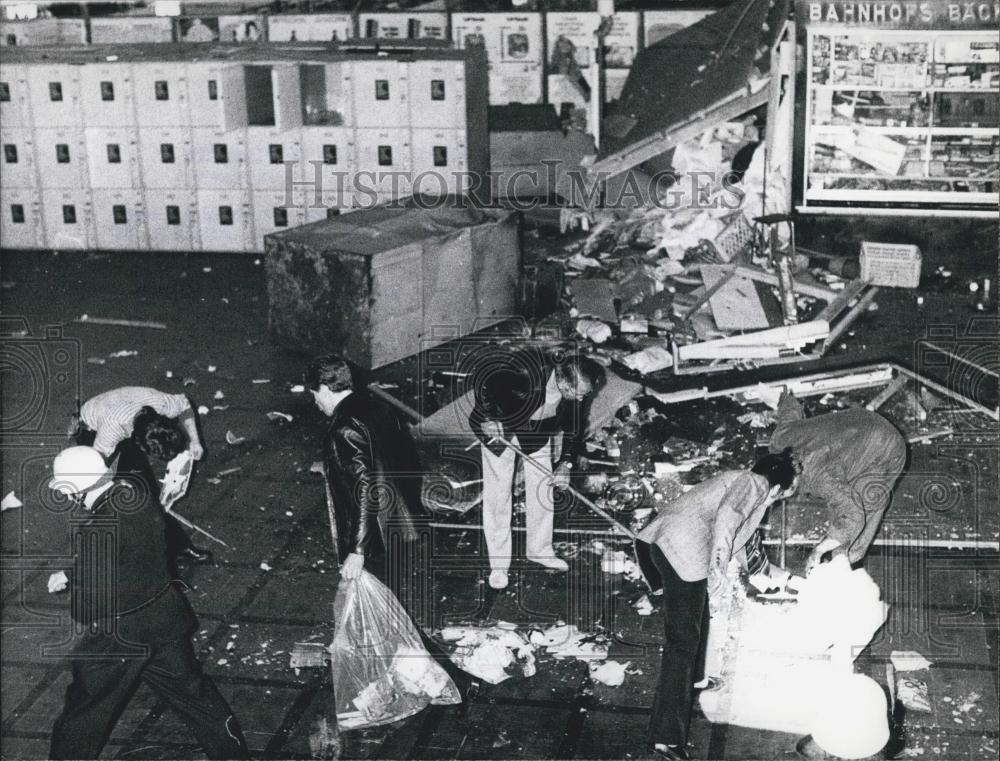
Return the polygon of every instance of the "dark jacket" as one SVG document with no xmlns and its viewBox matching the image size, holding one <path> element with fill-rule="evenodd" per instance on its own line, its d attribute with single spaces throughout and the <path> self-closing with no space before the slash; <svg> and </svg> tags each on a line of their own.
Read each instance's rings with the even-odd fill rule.
<svg viewBox="0 0 1000 761">
<path fill-rule="evenodd" d="M 483 433 L 482 426 L 487 420 L 502 423 L 505 438 L 509 441 L 516 435 L 520 449 L 529 454 L 538 451 L 557 434 L 563 436 L 563 447 L 557 462 L 571 462 L 584 452 L 588 401 L 560 399 L 555 415 L 537 420 L 530 419 L 545 402 L 547 384 L 556 364 L 551 355 L 539 349 L 532 348 L 512 350 L 498 347 L 485 357 L 471 377 L 475 400 L 469 423 L 477 438 L 495 454 L 501 454 L 505 447 L 500 443 L 488 444 L 489 438 Z"/>
<path fill-rule="evenodd" d="M 389 407 L 366 392 L 355 391 L 340 402 L 334 411 L 325 441 L 325 473 L 333 501 L 338 543 L 338 555 L 342 563 L 351 552 L 367 553 L 380 541 L 385 549 L 389 547 L 388 532 L 397 530 L 407 541 L 416 538 L 416 524 L 427 516 L 420 499 L 420 475 L 415 446 L 407 427 Z"/>
<path fill-rule="evenodd" d="M 196 620 L 184 596 L 175 588 L 167 556 L 163 513 L 157 498 L 144 478 L 123 475 L 116 477 L 112 487 L 98 498 L 88 516 L 73 523 L 72 534 L 74 561 L 71 582 L 71 615 L 78 624 L 95 627 L 107 632 L 113 628 L 130 641 L 163 641 L 185 636 L 193 630 Z"/>
<path fill-rule="evenodd" d="M 799 401 L 787 394 L 779 403 L 776 428 L 769 442 L 770 451 L 777 453 L 790 446 L 794 456 L 801 461 L 803 469 L 799 479 L 799 492 L 821 498 L 827 505 L 827 536 L 840 542 L 852 563 L 860 562 L 873 540 L 890 501 L 893 486 L 905 465 L 907 450 L 905 439 L 890 422 L 877 413 L 861 408 L 854 408 L 806 418 Z"/>
</svg>

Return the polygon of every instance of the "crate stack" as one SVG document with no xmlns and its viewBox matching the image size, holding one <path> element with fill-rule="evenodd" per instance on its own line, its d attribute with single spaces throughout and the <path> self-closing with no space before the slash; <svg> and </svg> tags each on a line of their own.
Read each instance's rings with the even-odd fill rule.
<svg viewBox="0 0 1000 761">
<path fill-rule="evenodd" d="M 216 44 L 192 46 L 132 46 L 11 50 L 0 67 L 0 141 L 3 145 L 0 245 L 10 248 L 263 252 L 263 235 L 408 195 L 416 178 L 423 193 L 454 193 L 470 183 L 466 171 L 487 171 L 485 62 L 476 54 L 410 45 L 377 53 L 365 47 L 326 50 L 289 44 L 242 46 Z"/>
</svg>

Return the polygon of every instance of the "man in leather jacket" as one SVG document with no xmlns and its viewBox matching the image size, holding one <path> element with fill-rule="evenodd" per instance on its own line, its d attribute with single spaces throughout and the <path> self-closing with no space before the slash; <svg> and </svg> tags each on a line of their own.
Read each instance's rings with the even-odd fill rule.
<svg viewBox="0 0 1000 761">
<path fill-rule="evenodd" d="M 408 610 L 407 596 L 400 594 L 401 586 L 420 569 L 419 558 L 426 560 L 430 547 L 429 513 L 423 508 L 420 492 L 420 472 L 416 448 L 407 426 L 385 403 L 371 395 L 362 384 L 355 385 L 351 366 L 336 354 L 316 359 L 304 374 L 317 406 L 330 420 L 324 443 L 324 472 L 333 506 L 341 580 L 354 580 L 366 569 L 389 586 Z M 416 628 L 428 652 L 446 670 L 463 694 L 476 686 L 470 675 L 458 668 L 415 620 Z"/>
<path fill-rule="evenodd" d="M 121 444 L 122 456 L 117 474 L 113 475 L 99 451 L 82 445 L 63 450 L 55 459 L 50 487 L 72 499 L 88 516 L 72 522 L 74 562 L 68 574 L 55 574 L 50 581 L 50 591 L 71 590 L 71 615 L 75 623 L 70 641 L 73 680 L 66 691 L 64 706 L 52 729 L 50 758 L 96 759 L 117 721 L 139 684 L 143 681 L 187 723 L 210 759 L 249 758 L 248 747 L 233 712 L 211 679 L 203 673 L 189 640 L 198 620 L 172 578 L 164 539 L 164 516 L 150 482 L 139 472 L 124 472 L 122 462 L 142 462 L 142 453 L 128 451 L 136 446 L 129 439 Z"/>
<path fill-rule="evenodd" d="M 471 379 L 476 401 L 468 422 L 482 445 L 483 485 L 483 526 L 491 567 L 489 582 L 494 589 L 506 588 L 512 553 L 512 486 L 517 463 L 515 455 L 499 438 L 509 441 L 546 469 L 524 464 L 527 517 L 527 559 L 553 570 L 564 571 L 569 568 L 563 559 L 556 557 L 552 545 L 554 509 L 553 488 L 567 485 L 574 460 L 582 455 L 586 428 L 586 400 L 604 380 L 603 367 L 571 352 L 547 352 L 535 348 L 509 349 L 493 345 L 478 358 Z"/>
</svg>

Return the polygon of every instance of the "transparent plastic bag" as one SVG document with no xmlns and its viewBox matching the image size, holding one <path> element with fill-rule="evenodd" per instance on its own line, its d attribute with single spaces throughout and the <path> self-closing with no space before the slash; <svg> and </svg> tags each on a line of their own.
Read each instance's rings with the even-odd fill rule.
<svg viewBox="0 0 1000 761">
<path fill-rule="evenodd" d="M 456 704 L 462 701 L 458 689 L 445 671 L 427 652 L 411 619 L 390 589 L 368 572 L 363 572 L 357 580 L 341 582 L 334 602 L 335 636 L 330 648 L 332 677 L 340 729 L 369 727 L 396 721 L 414 714 L 430 704 Z"/>
</svg>

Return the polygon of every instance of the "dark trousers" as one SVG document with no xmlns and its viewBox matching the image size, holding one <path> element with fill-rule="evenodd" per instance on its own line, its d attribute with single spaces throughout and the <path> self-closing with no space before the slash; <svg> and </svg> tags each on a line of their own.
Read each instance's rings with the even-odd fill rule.
<svg viewBox="0 0 1000 761">
<path fill-rule="evenodd" d="M 650 558 L 655 566 L 663 583 L 664 641 L 659 683 L 653 705 L 649 731 L 649 744 L 686 745 L 688 729 L 694 696 L 693 684 L 700 677 L 703 666 L 709 611 L 706 579 L 688 583 L 679 577 L 659 547 L 653 545 L 650 550 Z"/>
<path fill-rule="evenodd" d="M 120 650 L 113 637 L 105 637 L 106 642 L 88 640 L 86 650 L 72 660 L 73 681 L 66 690 L 64 707 L 53 727 L 50 754 L 51 759 L 96 759 L 123 711 L 141 682 L 145 682 L 171 707 L 177 711 L 191 730 L 210 759 L 249 759 L 249 752 L 238 722 L 212 680 L 204 674 L 187 637 L 149 645 L 145 657 L 123 657 L 111 653 L 112 648 Z"/>
</svg>

